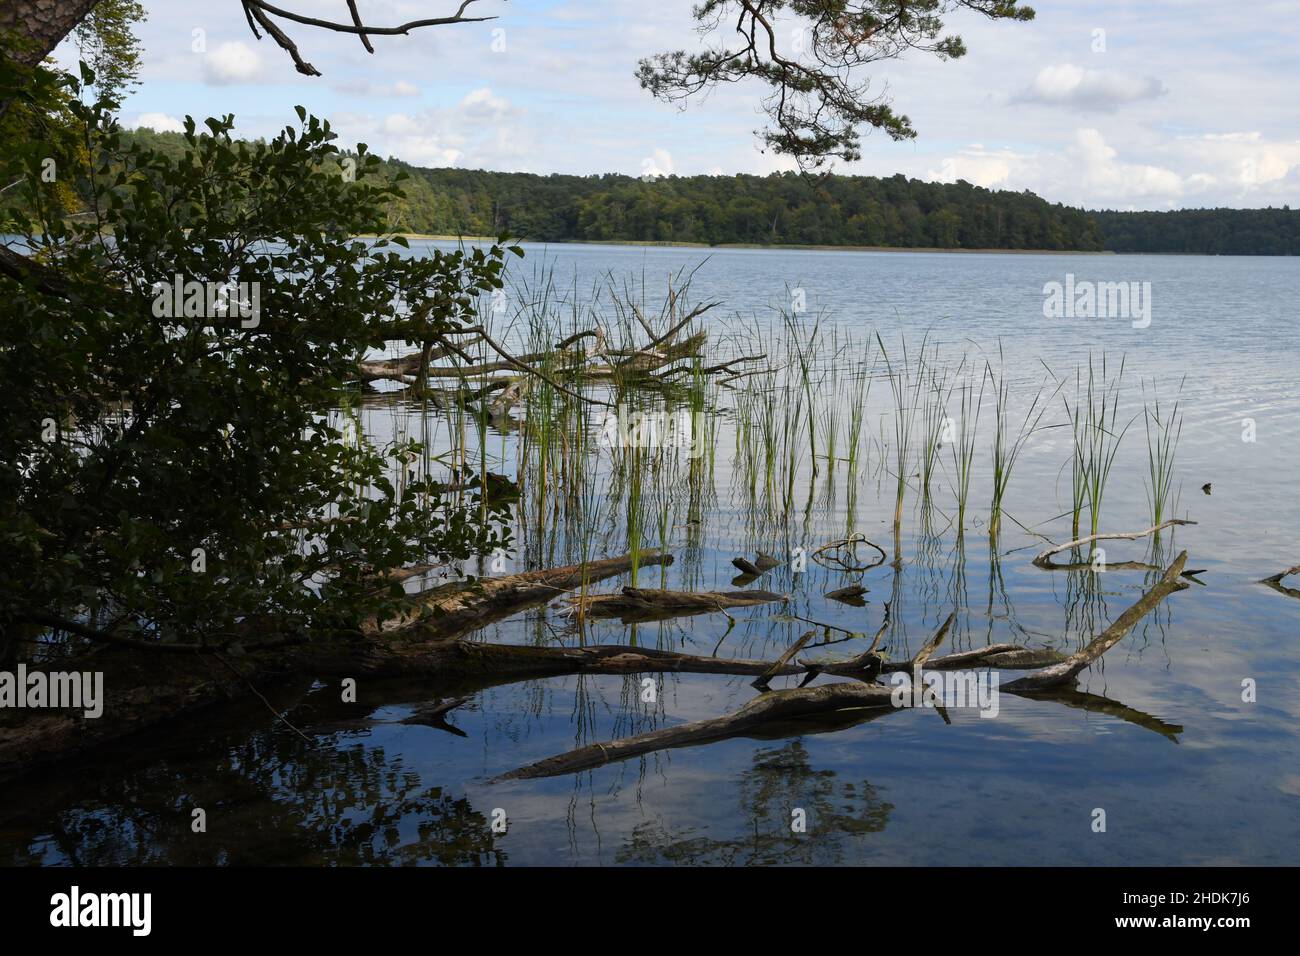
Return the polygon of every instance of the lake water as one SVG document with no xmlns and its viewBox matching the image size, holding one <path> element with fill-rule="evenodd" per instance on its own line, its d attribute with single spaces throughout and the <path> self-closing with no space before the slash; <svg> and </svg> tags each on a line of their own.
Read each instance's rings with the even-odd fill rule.
<svg viewBox="0 0 1300 956">
<path fill-rule="evenodd" d="M 944 449 L 929 522 L 908 490 L 898 570 L 886 564 L 859 575 L 785 562 L 753 585 L 791 595 L 791 602 L 699 616 L 625 627 L 618 620 L 588 624 L 585 639 L 772 660 L 809 627 L 798 616 L 869 636 L 824 648 L 825 656 L 859 654 L 891 605 L 892 625 L 882 644 L 893 659 L 908 659 L 952 610 L 958 620 L 945 651 L 1010 641 L 1073 651 L 1138 598 L 1152 576 L 1139 570 L 1043 571 L 1029 561 L 1046 543 L 1068 541 L 1070 428 L 1060 395 L 1073 395 L 1075 369 L 1105 355 L 1110 371 L 1125 360 L 1120 420 L 1136 415 L 1153 389 L 1185 415 L 1175 463 L 1176 515 L 1198 522 L 1147 540 L 1107 543 L 1107 560 L 1166 564 L 1184 548 L 1202 583 L 1173 595 L 1079 680 L 1090 707 L 1004 695 L 992 720 L 971 709 L 891 711 L 851 725 L 663 751 L 574 775 L 494 784 L 496 774 L 583 744 L 731 712 L 756 695 L 747 677 L 656 674 L 649 703 L 639 676 L 566 676 L 485 687 L 363 682 L 360 706 L 341 705 L 337 686 L 276 688 L 274 697 L 313 740 L 310 746 L 253 702 L 128 739 L 86 759 L 8 783 L 0 800 L 0 860 L 6 863 L 854 864 L 1300 864 L 1300 600 L 1257 582 L 1300 562 L 1300 388 L 1297 384 L 1300 261 L 1284 259 L 677 249 L 566 245 L 529 251 L 512 269 L 526 276 L 547 262 L 558 284 L 589 290 L 605 276 L 642 281 L 652 302 L 681 269 L 695 269 L 690 299 L 723 302 L 705 324 L 717 342 L 748 327 L 754 340 L 776 335 L 773 311 L 802 297 L 801 323 L 821 316 L 823 343 L 929 346 L 951 367 L 1004 363 L 1014 383 L 1012 431 L 1049 370 L 1065 380 L 1014 469 L 995 557 L 986 534 L 991 408 L 984 407 L 968 531 L 960 548 L 952 527 L 951 465 Z M 752 515 L 737 476 L 733 397 L 724 392 L 713 412 L 722 422 L 714 469 L 695 525 L 672 501 L 663 536 L 677 563 L 640 572 L 642 585 L 729 590 L 736 554 L 787 554 L 858 530 L 890 550 L 894 487 L 888 473 L 891 393 L 875 379 L 865 419 L 867 458 L 852 484 L 842 462 L 813 478 L 802 461 L 795 510 L 782 518 Z M 1136 531 L 1149 526 L 1146 434 L 1139 418 L 1125 435 L 1106 492 L 1101 531 Z M 1149 318 L 1045 318 L 1044 285 L 1068 278 L 1149 288 Z M 560 645 L 580 638 L 555 605 L 488 628 L 484 640 Z M 465 735 L 400 722 L 417 704 L 456 692 L 473 696 L 449 718 Z M 399 395 L 385 394 L 362 409 L 366 431 L 383 438 L 413 413 Z M 825 592 L 856 580 L 870 588 L 863 608 L 826 600 Z M 515 438 L 493 436 L 494 470 L 510 470 Z M 190 833 L 191 808 L 207 810 L 208 833 Z M 621 553 L 617 533 L 600 540 L 605 554 Z M 804 810 L 806 832 L 792 831 L 793 811 Z M 509 821 L 505 834 L 491 831 L 496 810 Z M 511 570 L 545 555 L 524 549 Z M 1097 809 L 1105 810 L 1106 832 L 1093 832 Z"/>
</svg>

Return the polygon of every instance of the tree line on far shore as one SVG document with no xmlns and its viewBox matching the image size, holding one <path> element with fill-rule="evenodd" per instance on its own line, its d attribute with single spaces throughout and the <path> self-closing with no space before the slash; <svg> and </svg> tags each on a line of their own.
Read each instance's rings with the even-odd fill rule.
<svg viewBox="0 0 1300 956">
<path fill-rule="evenodd" d="M 795 174 L 639 178 L 614 174 L 583 176 L 493 172 L 452 168 L 422 168 L 392 159 L 384 164 L 390 173 L 405 173 L 404 197 L 388 210 L 395 229 L 435 235 L 493 236 L 505 233 L 528 240 L 777 245 L 825 245 L 981 249 L 1023 249 L 1243 255 L 1300 255 L 1300 209 L 1198 209 L 1164 212 L 1088 211 L 1047 201 L 1028 191 L 991 190 L 965 182 L 939 183 L 908 179 L 900 174 L 887 178 L 833 175 L 817 177 Z M 142 130 L 132 133 L 159 149 L 180 148 L 180 135 Z"/>
</svg>

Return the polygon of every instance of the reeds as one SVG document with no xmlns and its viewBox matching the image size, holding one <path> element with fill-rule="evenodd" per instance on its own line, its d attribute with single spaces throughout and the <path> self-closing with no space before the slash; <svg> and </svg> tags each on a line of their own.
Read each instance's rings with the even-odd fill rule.
<svg viewBox="0 0 1300 956">
<path fill-rule="evenodd" d="M 1133 419 L 1119 427 L 1119 404 L 1126 359 L 1122 358 L 1118 373 L 1111 381 L 1107 360 L 1103 354 L 1099 371 L 1090 356 L 1086 384 L 1083 388 L 1082 402 L 1076 404 L 1072 418 L 1074 431 L 1073 484 L 1077 483 L 1076 510 L 1085 502 L 1088 506 L 1091 536 L 1098 533 L 1105 494 L 1113 466 L 1123 439 Z"/>
<path fill-rule="evenodd" d="M 1027 442 L 1038 429 L 1048 404 L 1044 399 L 1045 386 L 1039 385 L 1015 433 L 1011 433 L 1011 391 L 1001 345 L 999 343 L 999 369 L 995 371 L 991 363 L 986 362 L 985 378 L 992 385 L 995 417 L 992 456 L 992 488 L 989 524 L 989 536 L 995 539 L 1000 532 L 1006 494 L 1016 464 Z"/>
<path fill-rule="evenodd" d="M 902 362 L 896 365 L 892 362 L 883 341 L 877 332 L 877 341 L 886 370 L 886 375 L 894 401 L 894 439 L 895 507 L 892 526 L 895 542 L 896 561 L 901 532 L 901 526 L 908 471 L 912 453 L 913 435 L 923 378 L 922 373 L 926 343 L 923 339 L 916 373 L 912 373 L 905 337 L 901 341 Z"/>
<path fill-rule="evenodd" d="M 1152 401 L 1144 406 L 1144 419 L 1148 456 L 1147 495 L 1153 527 L 1163 523 L 1171 502 L 1174 468 L 1177 446 L 1181 436 L 1183 418 L 1180 408 L 1182 385 L 1180 381 L 1179 396 L 1171 408 L 1162 408 L 1154 383 L 1152 387 Z"/>
<path fill-rule="evenodd" d="M 851 487 L 856 485 L 860 460 L 863 455 L 863 428 L 872 380 L 870 365 L 870 340 L 853 374 L 853 387 L 849 394 L 850 404 L 846 438 L 847 446 L 847 467 L 848 479 Z"/>
<path fill-rule="evenodd" d="M 934 360 L 927 364 L 922 356 L 918 373 L 926 377 L 925 400 L 921 413 L 921 421 L 923 444 L 918 452 L 921 501 L 929 507 L 932 481 L 940 462 L 940 452 L 945 431 L 948 427 L 947 405 L 951 397 L 952 386 L 948 384 L 952 372 L 945 366 L 938 365 L 937 349 Z"/>
<path fill-rule="evenodd" d="M 979 391 L 975 391 L 974 383 L 968 378 L 958 389 L 959 416 L 955 431 L 954 440 L 950 446 L 953 465 L 953 484 L 957 507 L 956 532 L 959 541 L 964 535 L 975 457 L 979 419 L 983 403 L 984 387 L 987 377 L 981 375 Z"/>
</svg>

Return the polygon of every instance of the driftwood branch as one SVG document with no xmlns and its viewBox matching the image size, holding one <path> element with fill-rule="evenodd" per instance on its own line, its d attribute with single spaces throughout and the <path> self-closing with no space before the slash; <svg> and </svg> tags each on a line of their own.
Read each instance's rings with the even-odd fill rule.
<svg viewBox="0 0 1300 956">
<path fill-rule="evenodd" d="M 885 551 L 860 533 L 856 533 L 848 537 L 830 542 L 814 550 L 810 557 L 819 564 L 845 571 L 862 572 L 882 565 L 888 557 Z M 878 552 L 880 556 L 878 560 L 863 564 L 858 563 L 857 548 L 858 544 L 864 544 Z M 847 557 L 842 553 L 847 550 Z"/>
<path fill-rule="evenodd" d="M 775 662 L 754 681 L 751 685 L 760 690 L 767 690 L 770 680 L 780 672 L 799 650 L 803 648 L 807 643 L 817 632 L 814 629 L 806 632 L 783 653 L 779 659 Z"/>
<path fill-rule="evenodd" d="M 755 606 L 769 603 L 789 601 L 787 595 L 765 591 L 692 592 L 624 587 L 620 592 L 608 594 L 589 594 L 570 598 L 570 609 L 595 618 L 620 617 L 626 619 L 640 619 L 679 616 L 721 611 L 729 608 Z"/>
<path fill-rule="evenodd" d="M 1181 579 L 1188 554 L 1183 550 L 1169 567 L 1159 581 L 1107 628 L 1084 648 L 1064 660 L 1004 686 L 1003 690 L 1014 693 L 1065 684 L 1127 635 L 1136 624 L 1170 594 L 1190 587 Z"/>
<path fill-rule="evenodd" d="M 851 708 L 890 708 L 892 690 L 881 684 L 837 683 L 811 688 L 765 693 L 750 701 L 737 712 L 721 717 L 697 721 L 630 737 L 593 744 L 509 772 L 501 776 L 500 780 L 546 777 L 586 770 L 608 763 L 672 747 L 691 746 L 737 736 L 780 720 L 788 720 Z"/>
<path fill-rule="evenodd" d="M 1086 536 L 1048 549 L 1035 556 L 1032 562 L 1035 566 L 1045 569 L 1062 569 L 1066 566 L 1054 564 L 1050 559 L 1056 554 L 1082 547 L 1097 541 L 1108 540 L 1134 540 L 1154 534 L 1168 527 L 1184 525 L 1193 525 L 1197 522 L 1182 519 L 1170 519 L 1142 531 L 1122 533 L 1106 533 Z"/>
<path fill-rule="evenodd" d="M 452 582 L 415 595 L 415 607 L 397 618 L 379 625 L 372 621 L 365 630 L 370 633 L 400 631 L 406 636 L 429 640 L 449 640 L 530 606 L 546 602 L 572 589 L 630 571 L 635 563 L 632 554 L 596 561 L 467 582 Z M 641 567 L 673 563 L 672 555 L 656 551 L 639 553 L 636 560 Z"/>
<path fill-rule="evenodd" d="M 737 736 L 758 733 L 776 723 L 826 717 L 846 712 L 893 709 L 893 688 L 882 684 L 855 682 L 765 692 L 731 714 L 586 746 L 510 771 L 497 779 L 526 779 L 584 771 L 611 762 L 672 747 L 692 746 Z M 1128 633 L 1136 623 L 1172 592 L 1189 587 L 1180 579 L 1188 556 L 1183 551 L 1165 572 L 1161 579 L 1086 648 L 1029 676 L 1003 686 L 1001 690 L 1024 696 L 1048 699 Z M 952 614 L 912 659 L 900 666 L 918 675 L 951 626 L 956 616 Z M 981 666 L 977 651 L 955 655 L 966 667 Z M 1029 649 L 1009 647 L 1000 653 L 1012 654 Z M 760 673 L 766 678 L 773 676 L 770 665 Z M 943 658 L 929 665 L 936 670 Z M 1078 699 L 1065 702 L 1080 706 Z"/>
<path fill-rule="evenodd" d="M 404 724 L 427 726 L 462 737 L 468 736 L 465 732 L 447 721 L 447 715 L 453 710 L 470 701 L 473 697 L 461 696 L 417 706 L 411 715 L 400 722 Z"/>
<path fill-rule="evenodd" d="M 1288 587 L 1282 584 L 1283 579 L 1300 572 L 1300 565 L 1296 565 L 1276 574 L 1261 580 L 1259 583 L 1263 584 L 1275 590 L 1279 593 L 1294 598 L 1300 599 L 1300 589 Z"/>
</svg>

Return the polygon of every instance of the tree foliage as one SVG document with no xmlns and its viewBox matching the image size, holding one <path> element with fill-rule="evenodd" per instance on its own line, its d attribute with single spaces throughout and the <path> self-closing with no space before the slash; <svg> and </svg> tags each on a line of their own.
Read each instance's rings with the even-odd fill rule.
<svg viewBox="0 0 1300 956">
<path fill-rule="evenodd" d="M 718 38 L 718 45 L 703 52 L 670 51 L 639 61 L 638 76 L 642 87 L 661 100 L 680 102 L 724 84 L 752 80 L 766 89 L 761 105 L 771 124 L 758 134 L 773 152 L 794 157 L 802 169 L 817 169 L 836 157 L 848 161 L 859 159 L 861 127 L 879 129 L 895 140 L 916 137 L 910 118 L 895 111 L 885 95 L 874 93 L 864 68 L 911 51 L 927 52 L 944 59 L 962 57 L 967 50 L 960 36 L 945 32 L 945 19 L 962 8 L 992 19 L 1031 20 L 1035 12 L 1013 0 L 703 0 L 692 11 L 700 35 Z"/>
<path fill-rule="evenodd" d="M 143 5 L 136 0 L 99 0 L 84 20 L 78 23 L 73 33 L 81 59 L 90 67 L 95 77 L 97 92 L 100 97 L 119 104 L 137 84 L 142 48 L 133 28 L 147 18 Z"/>
<path fill-rule="evenodd" d="M 474 496 L 454 506 L 411 469 L 422 448 L 406 441 L 376 449 L 349 436 L 344 409 L 360 357 L 385 343 L 435 341 L 469 323 L 478 294 L 501 287 L 505 245 L 414 258 L 398 253 L 401 237 L 355 238 L 384 231 L 383 210 L 402 194 L 365 148 L 343 157 L 328 124 L 306 114 L 267 143 L 235 140 L 232 117 L 187 123 L 180 151 L 163 152 L 123 135 L 111 115 L 111 97 L 84 106 L 76 97 L 92 76 L 83 65 L 83 78 L 58 77 L 62 106 L 84 132 L 84 154 L 58 142 L 17 141 L 0 162 L 6 183 L 0 232 L 22 233 L 26 256 L 9 253 L 0 272 L 0 381 L 6 382 L 6 413 L 0 421 L 0 632 L 17 623 L 64 619 L 135 639 L 220 641 L 265 632 L 281 636 L 355 629 L 364 617 L 395 612 L 403 601 L 400 587 L 376 588 L 375 575 L 414 562 L 479 554 L 505 540 L 500 513 L 482 510 Z M 232 291 L 246 303 L 256 289 L 256 321 L 230 308 L 159 309 L 181 280 Z M 21 78 L 8 63 L 0 77 L 0 97 L 56 96 L 46 69 Z M 54 189 L 70 179 L 85 202 L 85 215 L 68 219 Z M 54 183 L 44 175 L 52 158 L 59 173 Z"/>
<path fill-rule="evenodd" d="M 1100 211 L 1094 214 L 1103 232 L 1107 250 L 1128 253 L 1172 253 L 1210 255 L 1300 255 L 1300 211 L 1285 206 L 1281 208 L 1249 209 L 1195 209 L 1153 212 Z"/>
<path fill-rule="evenodd" d="M 673 177 L 645 180 L 624 176 L 545 176 L 450 169 L 420 169 L 390 162 L 390 167 L 409 174 L 405 199 L 392 218 L 408 231 L 444 235 L 491 235 L 500 230 L 538 241 L 572 240 L 746 244 L 848 245 L 910 247 L 1100 250 L 1102 241 L 1092 218 L 1083 211 L 1050 203 L 1028 192 L 993 191 L 962 182 L 947 184 L 911 180 L 899 174 L 890 178 L 831 176 L 816 179 L 797 174 Z"/>
</svg>

